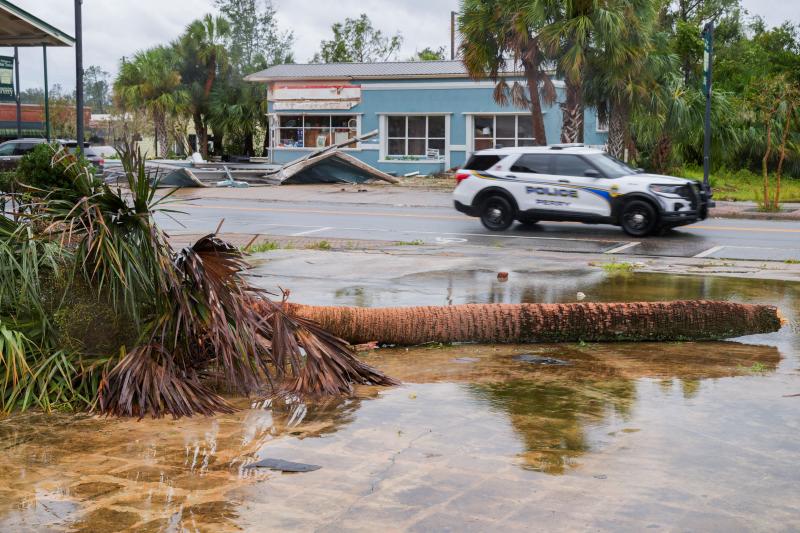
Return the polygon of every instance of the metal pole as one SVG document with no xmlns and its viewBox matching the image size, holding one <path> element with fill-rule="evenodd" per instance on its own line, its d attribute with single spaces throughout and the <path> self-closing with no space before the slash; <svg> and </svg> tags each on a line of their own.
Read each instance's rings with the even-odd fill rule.
<svg viewBox="0 0 800 533">
<path fill-rule="evenodd" d="M 49 112 L 49 87 L 48 78 L 47 55 L 47 49 L 46 45 L 42 45 L 43 55 L 44 77 L 44 108 L 45 126 L 46 138 L 49 144 L 51 140 L 51 130 Z"/>
<path fill-rule="evenodd" d="M 83 80 L 82 34 L 82 29 L 81 8 L 82 0 L 74 0 L 75 22 L 76 69 L 76 104 L 77 124 L 76 133 L 78 150 L 83 151 L 84 135 L 84 123 L 83 119 L 84 107 Z"/>
<path fill-rule="evenodd" d="M 450 41 L 451 60 L 455 60 L 455 35 L 456 15 L 456 11 L 451 11 L 451 43 Z"/>
<path fill-rule="evenodd" d="M 15 80 L 16 116 L 17 138 L 22 138 L 21 121 L 21 98 L 20 89 L 19 66 L 19 60 L 18 47 L 14 46 L 14 56 Z"/>
<path fill-rule="evenodd" d="M 713 21 L 709 21 L 704 27 L 701 35 L 704 40 L 704 88 L 706 100 L 704 126 L 704 135 L 703 170 L 704 171 L 703 182 L 705 189 L 710 193 L 709 179 L 710 167 L 711 131 L 711 107 L 712 85 L 713 42 L 713 32 L 714 28 Z"/>
</svg>

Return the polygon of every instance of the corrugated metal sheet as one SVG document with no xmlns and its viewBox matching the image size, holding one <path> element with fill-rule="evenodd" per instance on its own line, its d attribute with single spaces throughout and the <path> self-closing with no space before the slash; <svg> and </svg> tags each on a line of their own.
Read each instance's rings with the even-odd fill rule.
<svg viewBox="0 0 800 533">
<path fill-rule="evenodd" d="M 247 81 L 259 82 L 298 79 L 308 80 L 323 79 L 386 79 L 425 78 L 467 78 L 467 73 L 465 67 L 460 61 L 415 61 L 412 62 L 352 63 L 307 64 L 286 64 L 274 66 L 246 77 Z"/>
</svg>

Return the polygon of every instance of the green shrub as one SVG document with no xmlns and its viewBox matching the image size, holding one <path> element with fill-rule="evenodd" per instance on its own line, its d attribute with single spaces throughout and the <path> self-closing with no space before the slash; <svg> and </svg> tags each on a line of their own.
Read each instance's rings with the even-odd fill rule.
<svg viewBox="0 0 800 533">
<path fill-rule="evenodd" d="M 0 172 L 0 193 L 4 193 L 13 192 L 14 188 L 15 178 L 15 173 L 11 172 Z"/>
<path fill-rule="evenodd" d="M 59 169 L 53 167 L 51 163 L 53 154 L 53 149 L 48 145 L 43 143 L 38 145 L 30 152 L 21 158 L 17 168 L 17 181 L 22 184 L 46 190 L 54 188 L 68 188 L 71 184 L 71 180 Z"/>
</svg>

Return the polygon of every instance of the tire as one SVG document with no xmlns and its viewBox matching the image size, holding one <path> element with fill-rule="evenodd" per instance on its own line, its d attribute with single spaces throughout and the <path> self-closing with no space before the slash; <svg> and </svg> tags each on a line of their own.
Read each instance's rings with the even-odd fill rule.
<svg viewBox="0 0 800 533">
<path fill-rule="evenodd" d="M 629 235 L 635 237 L 643 237 L 652 234 L 657 230 L 658 224 L 658 218 L 656 210 L 649 202 L 641 200 L 631 200 L 624 205 L 620 218 L 620 224 L 624 232 Z"/>
<path fill-rule="evenodd" d="M 521 225 L 526 226 L 532 226 L 538 223 L 539 221 L 538 219 L 524 218 L 517 218 L 517 220 Z"/>
<path fill-rule="evenodd" d="M 509 200 L 503 196 L 497 195 L 493 195 L 484 200 L 481 205 L 480 212 L 480 218 L 483 226 L 492 231 L 502 231 L 508 229 L 514 221 L 516 216 L 515 208 Z"/>
</svg>

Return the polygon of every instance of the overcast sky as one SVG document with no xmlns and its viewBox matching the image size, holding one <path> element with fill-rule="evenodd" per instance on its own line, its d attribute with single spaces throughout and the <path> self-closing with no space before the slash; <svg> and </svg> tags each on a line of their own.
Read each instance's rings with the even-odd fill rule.
<svg viewBox="0 0 800 533">
<path fill-rule="evenodd" d="M 400 58 L 404 59 L 427 46 L 449 46 L 449 12 L 458 8 L 459 0 L 273 0 L 281 28 L 293 30 L 296 40 L 294 48 L 297 63 L 308 61 L 318 49 L 320 40 L 330 37 L 330 25 L 348 16 L 354 17 L 366 12 L 376 27 L 387 33 L 401 32 L 405 40 Z M 84 66 L 99 65 L 113 75 L 121 58 L 153 45 L 166 43 L 178 36 L 189 22 L 213 10 L 214 0 L 83 0 Z M 69 34 L 74 36 L 73 0 L 11 0 L 17 5 Z M 788 19 L 800 24 L 800 7 L 797 0 L 742 0 L 749 12 L 764 17 L 769 25 L 774 25 Z M 50 84 L 59 83 L 66 87 L 74 87 L 74 48 L 49 49 L 48 56 Z M 21 89 L 42 85 L 42 49 L 20 49 Z M 12 49 L 0 47 L 0 54 L 12 55 Z"/>
</svg>

